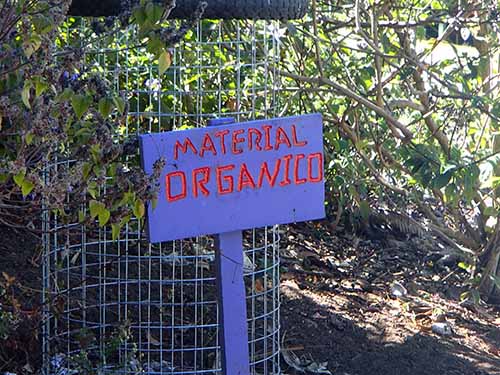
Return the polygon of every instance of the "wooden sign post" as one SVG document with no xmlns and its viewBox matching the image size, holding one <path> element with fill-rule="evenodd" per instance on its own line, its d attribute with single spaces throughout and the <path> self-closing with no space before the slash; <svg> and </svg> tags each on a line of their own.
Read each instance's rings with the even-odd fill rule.
<svg viewBox="0 0 500 375">
<path fill-rule="evenodd" d="M 223 375 L 235 374 L 242 375 L 250 375 L 250 359 L 248 345 L 247 313 L 246 296 L 243 271 L 244 265 L 243 234 L 241 230 L 217 234 L 215 238 L 216 258 L 216 273 L 219 310 L 221 324 L 219 329 L 220 333 L 220 342 L 223 343 L 221 350 Z M 224 119 L 217 119 L 209 121 L 208 126 L 217 126 L 235 123 L 234 117 Z"/>
<path fill-rule="evenodd" d="M 216 259 L 219 309 L 221 320 L 222 371 L 224 375 L 250 375 L 245 287 L 243 277 L 243 253 L 242 230 L 278 224 L 290 223 L 323 218 L 325 214 L 324 203 L 324 169 L 322 120 L 319 114 L 292 117 L 236 123 L 223 119 L 212 121 L 209 127 L 162 133 L 141 135 L 140 142 L 143 166 L 147 173 L 152 173 L 154 164 L 161 156 L 167 161 L 160 179 L 160 194 L 156 207 L 148 206 L 148 230 L 149 240 L 154 243 L 216 233 Z"/>
</svg>

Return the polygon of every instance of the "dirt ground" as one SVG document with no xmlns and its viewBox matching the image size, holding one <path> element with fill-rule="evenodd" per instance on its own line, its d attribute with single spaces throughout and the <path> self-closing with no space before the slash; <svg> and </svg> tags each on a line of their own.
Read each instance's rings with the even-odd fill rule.
<svg viewBox="0 0 500 375">
<path fill-rule="evenodd" d="M 284 228 L 282 235 L 282 295 L 283 373 L 288 375 L 304 373 L 311 374 L 360 375 L 398 375 L 411 374 L 466 375 L 470 374 L 487 375 L 500 374 L 500 315 L 498 306 L 475 305 L 469 302 L 461 302 L 460 295 L 467 290 L 467 273 L 458 267 L 456 258 L 445 256 L 429 241 L 381 231 L 357 236 L 349 233 L 331 233 L 326 225 L 308 224 Z M 39 318 L 39 290 L 41 285 L 40 250 L 35 239 L 22 233 L 0 228 L 0 277 L 5 284 L 4 273 L 23 286 L 23 299 L 18 301 L 24 319 L 19 325 L 16 336 L 0 342 L 0 372 L 35 373 L 39 363 L 39 342 L 36 329 Z M 431 327 L 433 323 L 445 323 L 452 329 L 452 334 L 445 336 L 433 333 Z"/>
<path fill-rule="evenodd" d="M 302 225 L 288 228 L 285 234 L 286 249 L 282 252 L 284 269 L 282 280 L 282 326 L 284 337 L 284 358 L 289 366 L 284 366 L 290 375 L 307 368 L 328 370 L 331 374 L 346 375 L 403 375 L 500 374 L 500 317 L 497 306 L 484 306 L 460 301 L 460 295 L 468 288 L 463 284 L 467 278 L 466 272 L 457 266 L 457 261 L 448 255 L 444 257 L 423 240 L 398 238 L 394 235 L 381 232 L 362 238 L 352 235 L 332 235 L 325 226 Z M 453 332 L 445 336 L 432 332 L 432 323 L 445 323 Z"/>
</svg>

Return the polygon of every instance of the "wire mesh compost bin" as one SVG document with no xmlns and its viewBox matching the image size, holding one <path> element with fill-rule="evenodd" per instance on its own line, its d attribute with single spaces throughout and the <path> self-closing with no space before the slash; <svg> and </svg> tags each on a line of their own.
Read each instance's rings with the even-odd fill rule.
<svg viewBox="0 0 500 375">
<path fill-rule="evenodd" d="M 82 374 L 221 374 L 220 332 L 214 263 L 214 240 L 210 237 L 202 237 L 151 245 L 139 223 L 132 219 L 117 240 L 112 239 L 111 228 L 88 227 L 78 223 L 68 223 L 53 213 L 47 212 L 43 216 L 44 234 L 44 302 L 43 351 L 45 375 Z M 126 95 L 130 110 L 127 126 L 119 131 L 127 135 L 204 126 L 209 119 L 230 116 L 239 121 L 278 116 L 278 79 L 276 63 L 279 57 L 279 24 L 271 19 L 296 18 L 304 13 L 306 0 L 238 1 L 208 1 L 205 17 L 218 20 L 202 19 L 172 51 L 172 65 L 164 75 L 159 75 L 157 64 L 142 50 L 131 52 L 137 36 L 135 27 L 127 27 L 102 41 L 89 27 L 91 21 L 75 17 L 73 28 L 66 33 L 69 40 L 76 35 L 83 40 L 95 40 L 93 49 L 83 57 L 112 83 L 115 90 Z M 279 353 L 279 232 L 277 226 L 245 231 L 245 277 L 251 370 L 253 374 L 280 374 Z M 121 5 L 119 0 L 74 1 L 72 11 L 75 16 L 112 16 Z M 190 14 L 199 1 L 178 1 L 172 16 L 179 18 Z M 48 166 L 47 175 L 56 175 L 69 161 L 55 161 Z"/>
</svg>

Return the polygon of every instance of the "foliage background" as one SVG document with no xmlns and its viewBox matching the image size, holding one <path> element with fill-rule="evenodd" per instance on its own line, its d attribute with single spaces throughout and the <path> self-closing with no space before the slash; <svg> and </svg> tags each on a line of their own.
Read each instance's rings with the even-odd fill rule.
<svg viewBox="0 0 500 375">
<path fill-rule="evenodd" d="M 325 144 L 328 155 L 329 191 L 328 202 L 335 228 L 345 219 L 363 227 L 383 216 L 387 224 L 413 234 L 427 233 L 439 240 L 449 251 L 458 253 L 463 260 L 462 266 L 471 272 L 471 285 L 479 285 L 485 299 L 498 292 L 498 264 L 499 258 L 498 189 L 499 117 L 498 86 L 499 61 L 498 6 L 497 1 L 328 1 L 312 0 L 312 14 L 306 21 L 287 24 L 288 39 L 284 40 L 282 73 L 287 101 L 284 110 L 288 112 L 318 111 L 324 113 L 326 124 Z"/>
</svg>

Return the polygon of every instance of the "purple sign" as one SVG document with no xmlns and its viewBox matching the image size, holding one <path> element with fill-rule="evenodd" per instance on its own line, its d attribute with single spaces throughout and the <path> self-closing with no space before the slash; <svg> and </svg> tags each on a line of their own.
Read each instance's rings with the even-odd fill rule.
<svg viewBox="0 0 500 375">
<path fill-rule="evenodd" d="M 144 135 L 139 138 L 145 171 L 151 174 L 154 163 L 162 157 L 167 161 L 161 176 L 159 198 L 156 207 L 148 206 L 148 229 L 150 241 L 154 243 L 203 235 L 221 233 L 258 227 L 324 218 L 324 181 L 322 119 L 320 113 L 302 116 L 254 121 L 220 126 Z"/>
</svg>

